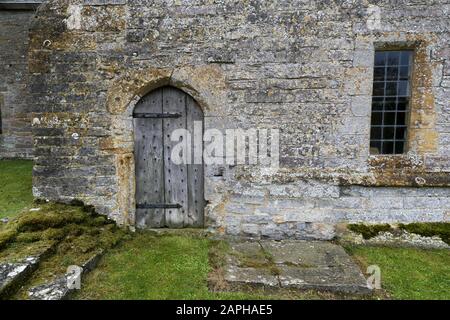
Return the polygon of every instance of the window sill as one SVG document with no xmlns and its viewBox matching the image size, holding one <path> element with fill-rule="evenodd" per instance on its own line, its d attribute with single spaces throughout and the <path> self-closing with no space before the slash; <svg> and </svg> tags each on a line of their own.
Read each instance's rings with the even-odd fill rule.
<svg viewBox="0 0 450 320">
<path fill-rule="evenodd" d="M 446 187 L 450 186 L 450 175 L 446 172 L 435 172 L 427 171 L 424 162 L 424 156 L 413 153 L 407 153 L 405 154 L 381 155 L 370 155 L 368 161 L 369 173 L 373 176 L 374 180 L 370 184 L 374 186 L 397 187 Z"/>
</svg>

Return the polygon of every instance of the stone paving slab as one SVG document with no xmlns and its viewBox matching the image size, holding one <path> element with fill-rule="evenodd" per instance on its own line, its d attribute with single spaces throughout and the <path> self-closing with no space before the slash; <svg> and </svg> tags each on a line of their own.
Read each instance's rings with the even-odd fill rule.
<svg viewBox="0 0 450 320">
<path fill-rule="evenodd" d="M 237 288 L 241 285 L 245 285 L 259 287 L 275 287 L 279 286 L 278 276 L 272 274 L 268 271 L 263 269 L 249 268 L 242 268 L 235 265 L 230 265 L 227 267 L 225 280 L 234 287 Z"/>
<path fill-rule="evenodd" d="M 295 241 L 285 240 L 281 241 L 264 240 L 258 241 L 231 242 L 231 249 L 226 259 L 227 263 L 224 269 L 224 279 L 233 288 L 243 285 L 257 287 L 294 289 L 303 290 L 322 290 L 340 293 L 360 293 L 365 294 L 371 292 L 362 273 L 356 264 L 343 248 L 333 243 L 322 241 Z"/>
</svg>

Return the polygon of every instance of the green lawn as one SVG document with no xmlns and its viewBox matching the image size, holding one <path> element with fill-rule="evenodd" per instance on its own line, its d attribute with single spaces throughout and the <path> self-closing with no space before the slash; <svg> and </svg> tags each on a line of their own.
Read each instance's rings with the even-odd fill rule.
<svg viewBox="0 0 450 320">
<path fill-rule="evenodd" d="M 211 268 L 208 262 L 208 252 L 215 250 L 216 242 L 204 238 L 185 236 L 155 236 L 149 233 L 139 232 L 131 239 L 106 254 L 98 268 L 84 279 L 82 290 L 73 298 L 80 299 L 258 299 L 265 298 L 276 299 L 280 298 L 295 299 L 334 299 L 340 297 L 312 292 L 304 293 L 288 293 L 281 295 L 268 295 L 263 292 L 241 293 L 211 293 L 207 287 L 207 277 Z M 364 247 L 346 248 L 364 266 L 375 264 L 381 268 L 383 289 L 385 289 L 388 297 L 394 299 L 450 299 L 450 250 L 425 250 L 412 248 Z M 375 297 L 385 297 L 386 293 Z"/>
<path fill-rule="evenodd" d="M 314 293 L 287 293 L 282 296 L 278 295 L 269 296 L 260 291 L 254 291 L 250 293 L 215 293 L 208 290 L 207 283 L 208 275 L 212 269 L 210 262 L 211 252 L 218 251 L 217 241 L 188 234 L 158 236 L 147 232 L 138 232 L 130 239 L 125 241 L 115 248 L 108 251 L 96 269 L 85 277 L 82 290 L 72 298 L 79 299 L 248 299 L 271 298 L 312 299 L 332 299 L 337 297 L 331 295 Z M 359 246 L 346 248 L 363 266 L 375 264 L 381 268 L 383 288 L 392 299 L 450 299 L 450 250 L 426 250 L 411 248 L 366 247 Z M 13 216 L 26 207 L 32 205 L 31 182 L 32 161 L 0 161 L 0 217 Z"/>
<path fill-rule="evenodd" d="M 211 293 L 207 287 L 207 279 L 210 268 L 208 261 L 208 255 L 213 242 L 205 238 L 185 236 L 157 236 L 144 232 L 139 232 L 133 238 L 107 253 L 98 267 L 84 278 L 82 291 L 73 297 L 77 299 L 250 299 L 265 298 L 261 295 L 238 293 Z"/>
<path fill-rule="evenodd" d="M 9 217 L 13 216 L 26 207 L 32 204 L 33 198 L 31 190 L 32 188 L 32 170 L 33 162 L 25 160 L 0 160 L 0 218 Z"/>
<path fill-rule="evenodd" d="M 381 283 L 383 287 L 393 299 L 450 299 L 450 250 L 445 249 L 435 250 L 425 250 L 413 248 L 369 247 L 359 246 L 357 247 L 347 248 L 350 253 L 365 266 L 370 265 L 378 265 L 381 270 Z"/>
</svg>

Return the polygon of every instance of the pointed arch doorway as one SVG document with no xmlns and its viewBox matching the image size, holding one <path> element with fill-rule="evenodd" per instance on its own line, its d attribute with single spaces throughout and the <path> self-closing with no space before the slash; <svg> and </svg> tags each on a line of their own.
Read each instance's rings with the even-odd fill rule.
<svg viewBox="0 0 450 320">
<path fill-rule="evenodd" d="M 190 132 L 194 133 L 194 122 L 201 122 L 201 136 L 203 136 L 203 113 L 200 107 L 192 97 L 184 92 L 174 87 L 167 86 L 155 90 L 142 97 L 135 107 L 133 114 L 135 149 L 134 147 L 136 183 L 136 226 L 140 228 L 165 228 L 204 227 L 204 186 L 203 163 L 187 164 L 175 164 L 171 157 L 172 148 L 179 142 L 170 141 L 172 132 L 177 129 L 186 129 Z M 193 155 L 193 138 L 189 147 Z"/>
</svg>

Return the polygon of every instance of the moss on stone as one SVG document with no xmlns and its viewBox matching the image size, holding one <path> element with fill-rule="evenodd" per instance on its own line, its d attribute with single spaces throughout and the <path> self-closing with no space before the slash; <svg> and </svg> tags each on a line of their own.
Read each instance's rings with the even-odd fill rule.
<svg viewBox="0 0 450 320">
<path fill-rule="evenodd" d="M 0 232 L 0 249 L 4 248 L 7 244 L 13 241 L 17 234 L 17 232 L 15 228 L 6 228 L 1 231 Z"/>
<path fill-rule="evenodd" d="M 17 228 L 19 232 L 47 230 L 49 228 L 59 228 L 72 223 L 81 224 L 87 219 L 87 215 L 80 207 L 66 206 L 59 204 L 52 204 L 41 207 L 41 210 L 27 213 L 19 215 L 17 222 Z"/>
<path fill-rule="evenodd" d="M 33 286 L 47 282 L 65 273 L 69 265 L 81 265 L 97 253 L 108 249 L 114 246 L 121 240 L 127 237 L 127 232 L 118 227 L 110 220 L 93 212 L 90 208 L 80 204 L 72 205 L 46 203 L 38 206 L 40 210 L 32 211 L 24 211 L 0 229 L 0 260 L 10 262 L 14 259 L 18 261 L 42 251 L 44 247 L 52 246 L 52 254 L 40 263 L 40 267 L 33 275 L 28 283 L 17 293 L 16 298 L 27 298 L 27 290 Z"/>
<path fill-rule="evenodd" d="M 225 241 L 215 240 L 210 240 L 210 248 L 208 252 L 209 264 L 211 265 L 212 269 L 218 269 L 223 268 L 226 264 L 226 256 L 230 251 L 231 249 L 229 243 Z"/>
<path fill-rule="evenodd" d="M 47 252 L 56 245 L 55 241 L 49 240 L 44 241 L 38 241 L 30 243 L 28 242 L 17 242 L 17 241 L 10 243 L 7 247 L 0 251 L 0 263 L 4 263 L 9 262 L 9 263 L 22 261 L 26 258 L 32 256 L 40 256 L 43 252 Z"/>
<path fill-rule="evenodd" d="M 450 246 L 450 223 L 440 222 L 433 223 L 419 223 L 403 224 L 399 224 L 399 228 L 408 232 L 428 237 L 438 236 L 446 243 Z"/>
<path fill-rule="evenodd" d="M 374 224 L 370 225 L 362 224 L 350 224 L 346 227 L 350 230 L 354 232 L 362 235 L 364 239 L 368 240 L 378 235 L 379 233 L 384 232 L 393 231 L 392 227 L 388 224 Z"/>
<path fill-rule="evenodd" d="M 362 235 L 364 239 L 368 240 L 376 236 L 381 232 L 390 232 L 394 233 L 396 231 L 403 230 L 413 234 L 422 235 L 420 236 L 429 237 L 438 236 L 446 243 L 450 245 L 450 223 L 446 222 L 427 222 L 425 223 L 421 223 L 399 224 L 398 229 L 393 227 L 388 224 L 375 224 L 371 225 L 363 224 L 351 224 L 347 225 L 347 228 L 352 231 Z"/>
<path fill-rule="evenodd" d="M 238 259 L 240 267 L 247 268 L 263 269 L 267 270 L 271 275 L 277 275 L 281 272 L 275 263 L 272 255 L 261 247 L 258 250 L 251 253 L 250 252 L 242 253 L 244 252 L 234 251 L 230 252 L 230 255 L 234 256 Z"/>
<path fill-rule="evenodd" d="M 23 232 L 25 233 L 20 233 L 16 236 L 15 241 L 18 242 L 30 243 L 40 241 L 42 237 L 42 232 Z"/>
</svg>

